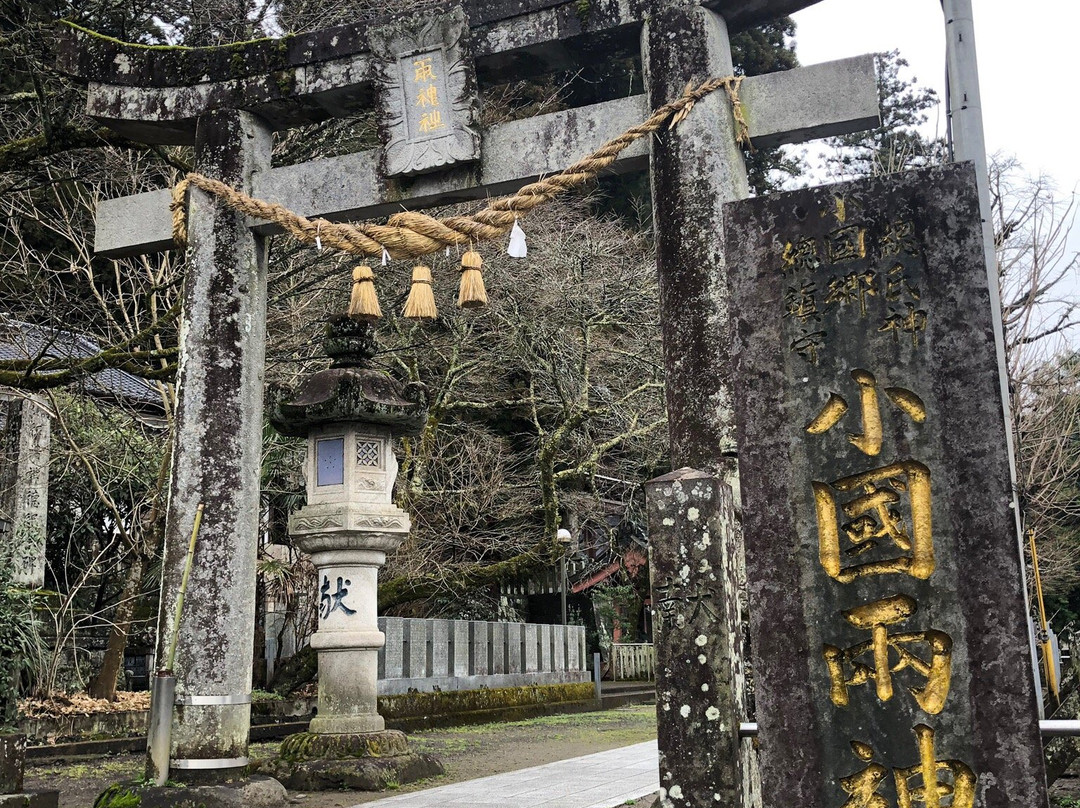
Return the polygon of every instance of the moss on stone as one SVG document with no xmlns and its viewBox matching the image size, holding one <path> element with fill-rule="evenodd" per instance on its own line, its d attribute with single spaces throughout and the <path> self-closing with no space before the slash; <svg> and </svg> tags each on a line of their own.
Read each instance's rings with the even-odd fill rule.
<svg viewBox="0 0 1080 808">
<path fill-rule="evenodd" d="M 267 37 L 213 46 L 204 46 L 196 47 L 180 45 L 164 45 L 135 43 L 126 41 L 100 33 L 67 20 L 62 20 L 61 24 L 70 28 L 97 41 L 137 51 L 199 52 L 207 53 L 216 51 L 241 48 L 254 44 L 273 41 L 283 43 L 286 50 L 290 35 L 277 39 Z"/>
<path fill-rule="evenodd" d="M 348 734 L 321 734 L 308 732 L 291 735 L 282 742 L 280 755 L 283 760 L 296 761 L 321 759 L 336 760 L 363 758 L 380 758 L 404 755 L 409 751 L 406 736 L 400 731 L 387 730 L 379 732 Z"/>
<path fill-rule="evenodd" d="M 457 691 L 418 692 L 379 697 L 379 712 L 387 719 L 397 719 L 467 713 L 517 707 L 589 700 L 594 698 L 594 685 L 590 682 Z"/>
<path fill-rule="evenodd" d="M 116 784 L 108 788 L 98 796 L 94 803 L 94 808 L 139 808 L 142 804 L 142 799 L 136 787 L 123 784 Z"/>
<path fill-rule="evenodd" d="M 291 95 L 293 91 L 294 80 L 295 76 L 295 71 L 289 70 L 284 70 L 273 73 L 273 78 L 278 90 L 281 95 Z"/>
</svg>

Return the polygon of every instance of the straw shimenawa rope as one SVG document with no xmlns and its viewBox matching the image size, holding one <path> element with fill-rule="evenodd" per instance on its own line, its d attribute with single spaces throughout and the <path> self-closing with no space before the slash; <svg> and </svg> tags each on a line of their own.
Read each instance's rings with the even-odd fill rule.
<svg viewBox="0 0 1080 808">
<path fill-rule="evenodd" d="M 216 197 L 229 207 L 247 216 L 275 223 L 301 243 L 326 245 L 353 255 L 380 256 L 384 249 L 394 258 L 420 257 L 451 246 L 497 239 L 511 229 L 517 217 L 543 204 L 563 191 L 584 185 L 613 163 L 619 154 L 637 140 L 658 130 L 667 122 L 669 130 L 685 119 L 697 101 L 723 87 L 732 106 L 738 144 L 750 147 L 748 128 L 738 95 L 743 76 L 711 78 L 695 87 L 689 84 L 679 98 L 658 108 L 648 120 L 626 131 L 559 173 L 524 186 L 514 195 L 492 201 L 486 208 L 470 215 L 437 219 L 419 212 L 402 212 L 392 215 L 386 224 L 363 223 L 357 224 L 335 223 L 322 219 L 308 219 L 278 204 L 250 197 L 222 182 L 194 172 L 188 174 L 172 190 L 173 239 L 182 246 L 187 244 L 186 201 L 191 185 Z"/>
</svg>

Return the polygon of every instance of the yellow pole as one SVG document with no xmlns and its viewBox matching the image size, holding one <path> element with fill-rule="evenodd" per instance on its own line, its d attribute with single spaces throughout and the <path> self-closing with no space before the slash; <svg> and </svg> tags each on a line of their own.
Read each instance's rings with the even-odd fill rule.
<svg viewBox="0 0 1080 808">
<path fill-rule="evenodd" d="M 192 566 L 196 541 L 202 520 L 204 506 L 201 502 L 197 508 L 190 540 L 175 611 L 174 624 L 167 655 L 166 669 L 171 673 L 173 669 L 184 599 Z"/>
<path fill-rule="evenodd" d="M 1045 638 L 1042 643 L 1044 668 L 1049 691 L 1052 695 L 1056 705 L 1060 707 L 1060 698 L 1057 677 L 1049 635 L 1041 583 L 1034 529 L 1030 529 L 1029 534 L 1032 562 L 1042 635 Z"/>
</svg>

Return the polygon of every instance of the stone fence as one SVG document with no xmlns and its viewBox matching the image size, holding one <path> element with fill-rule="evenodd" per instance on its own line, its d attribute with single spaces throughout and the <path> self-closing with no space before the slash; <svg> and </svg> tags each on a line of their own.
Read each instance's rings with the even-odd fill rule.
<svg viewBox="0 0 1080 808">
<path fill-rule="evenodd" d="M 452 620 L 380 617 L 377 624 L 387 639 L 378 656 L 378 694 L 383 695 L 405 693 L 412 689 L 420 691 L 513 687 L 526 685 L 589 682 L 591 673 L 586 669 L 585 628 L 580 626 Z"/>
</svg>

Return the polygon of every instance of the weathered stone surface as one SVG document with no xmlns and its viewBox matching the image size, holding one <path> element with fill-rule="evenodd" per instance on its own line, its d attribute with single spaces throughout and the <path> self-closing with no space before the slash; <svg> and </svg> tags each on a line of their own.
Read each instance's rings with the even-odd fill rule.
<svg viewBox="0 0 1080 808">
<path fill-rule="evenodd" d="M 402 678 L 404 674 L 404 619 L 393 617 L 380 617 L 377 622 L 384 635 L 384 645 L 380 656 L 379 679 L 387 679 Z"/>
<path fill-rule="evenodd" d="M 274 168 L 253 177 L 255 196 L 283 204 L 304 216 L 320 215 L 332 220 L 354 220 L 386 216 L 400 209 L 403 200 L 416 208 L 507 193 L 542 175 L 553 174 L 649 116 L 646 97 L 641 94 L 492 126 L 484 132 L 481 159 L 476 165 L 403 181 L 385 177 L 380 171 L 380 153 L 374 151 L 317 159 L 299 165 Z M 856 131 L 873 121 L 877 102 L 875 75 L 871 57 L 855 57 L 797 70 L 746 78 L 740 92 L 746 108 L 751 140 L 761 147 Z M 94 250 L 106 255 L 121 256 L 167 249 L 172 245 L 170 195 L 167 189 L 99 202 Z M 624 151 L 608 170 L 615 174 L 647 169 L 648 143 L 642 139 Z M 726 103 L 718 92 L 716 104 L 697 108 L 695 115 L 726 114 Z M 279 232 L 274 225 L 257 224 L 256 233 Z M 826 109 L 814 109 L 807 102 L 829 100 Z M 179 99 L 168 106 L 169 114 L 177 114 Z M 713 128 L 713 122 L 704 120 L 703 128 Z M 134 218 L 139 221 L 139 228 L 130 227 Z"/>
<path fill-rule="evenodd" d="M 650 544 L 650 571 L 653 609 L 661 791 L 660 804 L 666 808 L 709 808 L 742 805 L 738 727 L 743 715 L 739 697 L 745 686 L 741 649 L 743 633 L 737 598 L 736 557 L 739 550 L 731 488 L 708 474 L 684 468 L 646 483 Z"/>
<path fill-rule="evenodd" d="M 319 625 L 309 644 L 319 655 L 319 710 L 309 725 L 312 733 L 335 735 L 338 743 L 359 733 L 378 733 L 386 726 L 377 709 L 378 673 L 394 674 L 394 660 L 387 655 L 380 664 L 379 649 L 385 646 L 377 615 L 378 570 L 409 532 L 409 515 L 392 504 L 392 491 L 399 468 L 391 439 L 396 434 L 415 434 L 427 419 L 427 392 L 422 385 L 401 385 L 386 373 L 369 367 L 375 344 L 373 324 L 338 317 L 328 327 L 326 349 L 334 365 L 304 380 L 295 393 L 278 397 L 270 421 L 280 432 L 307 437 L 307 504 L 289 517 L 289 530 L 296 547 L 309 554 L 318 574 Z M 407 620 L 403 636 L 395 637 L 402 675 L 423 677 L 428 667 L 428 623 Z"/>
<path fill-rule="evenodd" d="M 821 0 L 714 0 L 706 4 L 725 18 L 731 30 L 736 31 L 790 14 L 815 4 Z"/>
<path fill-rule="evenodd" d="M 725 333 L 728 311 L 724 281 L 725 261 L 722 240 L 716 237 L 723 224 L 722 204 L 748 195 L 744 159 L 735 139 L 735 126 L 727 99 L 719 93 L 698 101 L 694 113 L 664 137 L 653 139 L 651 164 L 654 220 L 665 360 L 666 393 L 673 465 L 692 467 L 719 474 L 724 481 L 735 487 L 735 440 L 730 381 L 716 370 L 724 366 L 727 352 Z M 704 74 L 721 76 L 733 73 L 727 30 L 723 18 L 703 8 L 674 6 L 662 9 L 646 28 L 643 44 L 648 95 L 653 108 L 680 96 L 686 84 Z"/>
<path fill-rule="evenodd" d="M 189 219 L 189 259 L 185 285 L 175 438 L 166 524 L 157 658 L 164 664 L 173 627 L 174 611 L 197 506 L 205 505 L 177 646 L 178 696 L 247 696 L 251 691 L 256 561 L 260 504 L 259 472 L 262 440 L 266 286 L 265 248 L 261 238 L 251 234 L 244 217 L 224 210 L 200 191 L 192 190 Z M 242 188 L 250 188 L 251 173 L 270 162 L 270 132 L 246 112 L 220 112 L 203 119 L 195 161 L 199 170 Z M 172 734 L 172 759 L 244 759 L 247 752 L 250 703 L 215 706 L 183 706 L 176 709 Z M 174 768 L 173 779 L 189 777 L 188 771 Z M 236 770 L 223 769 L 223 777 Z"/>
<path fill-rule="evenodd" d="M 461 6 L 450 6 L 445 12 L 428 10 L 399 17 L 370 31 L 369 38 L 379 78 L 382 113 L 379 120 L 386 176 L 416 175 L 478 159 L 480 137 L 475 127 L 479 104 L 466 15 Z"/>
<path fill-rule="evenodd" d="M 368 51 L 368 30 L 394 21 L 396 15 L 375 15 L 352 23 L 311 32 L 211 48 L 152 48 L 101 37 L 72 25 L 58 28 L 60 70 L 87 81 L 124 86 L 169 87 L 233 81 L 262 74 L 283 73 L 308 65 L 335 61 Z M 594 0 L 584 7 L 575 0 L 476 0 L 463 5 L 480 47 L 478 56 L 537 45 L 537 31 L 547 35 L 548 40 L 571 40 L 585 32 L 595 35 L 640 23 L 648 11 L 648 3 Z M 709 4 L 724 17 L 733 32 L 805 8 L 819 0 L 717 0 Z"/>
<path fill-rule="evenodd" d="M 757 150 L 874 128 L 880 124 L 874 56 L 867 55 L 806 66 L 799 69 L 771 73 L 744 80 L 739 90 L 751 141 Z"/>
<path fill-rule="evenodd" d="M 288 804 L 286 791 L 282 784 L 270 777 L 262 775 L 253 775 L 227 783 L 208 785 L 194 785 L 183 788 L 146 786 L 139 784 L 115 785 L 103 792 L 94 803 L 94 808 L 126 808 L 136 804 L 141 808 L 282 808 Z"/>
<path fill-rule="evenodd" d="M 384 371 L 372 367 L 370 361 L 376 348 L 373 323 L 338 317 L 329 324 L 327 340 L 328 353 L 335 358 L 333 366 L 304 378 L 295 391 L 277 390 L 270 404 L 269 420 L 276 430 L 285 435 L 305 437 L 325 426 L 340 429 L 343 423 L 356 422 L 365 426 L 387 427 L 393 435 L 417 435 L 426 423 L 429 394 L 423 383 L 401 384 Z M 396 475 L 397 462 L 388 457 L 375 465 L 380 469 L 392 467 Z"/>
<path fill-rule="evenodd" d="M 521 674 L 524 670 L 523 624 L 515 623 L 505 624 L 506 642 L 506 673 L 513 674 Z M 568 667 L 575 667 L 569 664 Z"/>
<path fill-rule="evenodd" d="M 405 677 L 411 677 L 424 678 L 429 670 L 428 663 L 429 627 L 426 621 L 418 620 L 407 620 L 405 630 L 406 664 Z"/>
<path fill-rule="evenodd" d="M 454 620 L 452 626 L 452 655 L 450 676 L 464 677 L 469 675 L 470 646 L 469 637 L 469 622 L 461 620 Z"/>
<path fill-rule="evenodd" d="M 281 743 L 280 758 L 293 762 L 326 759 L 334 760 L 375 757 L 380 758 L 408 754 L 408 739 L 403 732 L 392 730 L 384 730 L 379 732 L 340 734 L 322 734 L 311 732 L 301 733 L 290 736 Z"/>
<path fill-rule="evenodd" d="M 16 793 L 22 791 L 25 760 L 26 736 L 19 733 L 2 733 L 0 737 L 0 794 Z"/>
<path fill-rule="evenodd" d="M 59 803 L 59 791 L 36 791 L 30 792 L 7 794 L 0 794 L 0 808 L 57 808 Z"/>
<path fill-rule="evenodd" d="M 371 757 L 342 760 L 313 760 L 294 762 L 279 759 L 262 764 L 261 770 L 271 773 L 290 789 L 308 791 L 327 791 L 345 789 L 369 791 L 382 791 L 419 780 L 442 775 L 445 771 L 441 763 L 431 755 L 409 753 L 392 757 L 380 758 Z"/>
<path fill-rule="evenodd" d="M 718 477 L 732 488 L 737 509 L 739 500 L 735 434 L 726 327 L 729 311 L 724 275 L 726 267 L 723 240 L 717 237 L 723 222 L 723 203 L 748 195 L 745 164 L 737 143 L 734 120 L 726 97 L 713 95 L 697 103 L 707 114 L 689 117 L 662 138 L 653 138 L 651 157 L 653 213 L 664 349 L 666 392 L 672 465 L 694 467 Z M 703 74 L 723 76 L 733 73 L 727 27 L 722 18 L 706 9 L 670 4 L 649 21 L 643 37 L 643 60 L 650 103 L 654 108 L 679 96 L 686 84 Z M 745 805 L 755 805 L 753 749 L 745 747 L 741 764 Z M 734 772 L 715 776 L 722 781 L 737 781 Z"/>
<path fill-rule="evenodd" d="M 524 628 L 524 646 L 523 650 L 524 658 L 524 671 L 527 673 L 534 673 L 540 670 L 538 653 L 539 645 L 538 637 L 539 631 L 539 627 L 535 624 L 526 624 Z"/>
<path fill-rule="evenodd" d="M 50 409 L 40 396 L 8 395 L 0 391 L 0 405 L 4 410 L 0 435 L 4 443 L 0 448 L 0 519 L 9 520 L 0 536 L 0 564 L 11 570 L 11 581 L 28 588 L 43 588 L 45 577 L 45 552 L 51 424 Z"/>
<path fill-rule="evenodd" d="M 919 766 L 938 761 L 929 777 L 956 789 L 951 805 L 987 808 L 1046 805 L 1046 792 L 1022 592 L 976 190 L 972 168 L 964 164 L 734 203 L 726 211 L 734 367 L 763 786 L 765 806 L 838 805 L 855 792 L 890 805 L 920 785 Z"/>
</svg>

